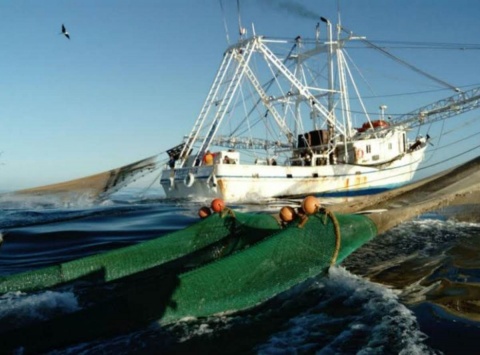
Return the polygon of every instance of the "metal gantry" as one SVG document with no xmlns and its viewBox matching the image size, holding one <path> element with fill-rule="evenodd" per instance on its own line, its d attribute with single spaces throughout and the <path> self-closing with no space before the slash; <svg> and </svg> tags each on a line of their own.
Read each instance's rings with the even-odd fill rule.
<svg viewBox="0 0 480 355">
<path fill-rule="evenodd" d="M 200 162 L 201 158 L 212 143 L 219 143 L 215 137 L 224 118 L 231 108 L 233 98 L 236 94 L 242 82 L 246 78 L 258 96 L 258 102 L 261 102 L 273 117 L 281 132 L 287 139 L 291 146 L 294 135 L 286 123 L 286 117 L 279 113 L 274 104 L 279 99 L 269 95 L 260 82 L 250 62 L 254 53 L 258 53 L 267 65 L 275 68 L 277 75 L 281 75 L 289 87 L 282 95 L 286 97 L 294 96 L 304 103 L 312 115 L 320 115 L 329 126 L 336 127 L 336 136 L 351 137 L 352 126 L 350 120 L 347 87 L 347 77 L 352 81 L 354 90 L 358 91 L 342 52 L 346 41 L 358 38 L 350 36 L 346 39 L 339 39 L 335 41 L 331 38 L 321 45 L 317 43 L 315 48 L 295 55 L 289 55 L 288 59 L 296 60 L 301 65 L 310 58 L 321 53 L 328 53 L 331 58 L 334 50 L 337 58 L 339 82 L 340 88 L 327 87 L 326 91 L 328 95 L 328 108 L 323 105 L 307 83 L 302 82 L 273 51 L 268 44 L 281 42 L 257 36 L 247 39 L 243 39 L 238 43 L 228 48 L 203 106 L 190 134 L 186 137 L 185 144 L 180 155 L 180 167 L 184 166 L 194 147 L 199 149 L 194 153 L 194 159 L 188 162 L 193 166 Z M 480 88 L 475 88 L 425 106 L 392 121 L 390 128 L 402 127 L 414 127 L 427 123 L 432 123 L 478 108 L 480 104 Z M 332 101 L 334 93 L 339 95 L 345 117 L 338 121 L 333 113 L 334 107 Z M 329 68 L 328 84 L 332 85 L 332 68 Z M 369 122 L 367 111 L 360 100 L 363 109 Z M 255 146 L 266 146 L 265 144 L 256 142 Z M 245 147 L 250 145 L 244 142 Z"/>
<path fill-rule="evenodd" d="M 416 127 L 427 123 L 431 123 L 446 119 L 475 109 L 480 108 L 480 88 L 475 88 L 468 91 L 463 92 L 422 107 L 412 112 L 401 116 L 394 120 L 393 126 L 398 126 L 403 125 L 409 127 Z"/>
</svg>

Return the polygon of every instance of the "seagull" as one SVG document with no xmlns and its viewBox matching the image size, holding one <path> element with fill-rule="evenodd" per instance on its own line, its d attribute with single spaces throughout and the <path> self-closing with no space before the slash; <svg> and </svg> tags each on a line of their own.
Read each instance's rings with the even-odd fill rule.
<svg viewBox="0 0 480 355">
<path fill-rule="evenodd" d="M 65 38 L 66 36 L 69 40 L 70 38 L 70 36 L 66 29 L 64 25 L 62 23 L 62 30 L 61 34 L 65 35 Z"/>
</svg>

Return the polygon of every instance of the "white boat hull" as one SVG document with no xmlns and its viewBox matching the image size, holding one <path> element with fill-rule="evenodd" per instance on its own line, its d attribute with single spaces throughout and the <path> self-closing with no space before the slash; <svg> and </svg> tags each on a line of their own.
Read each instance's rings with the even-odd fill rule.
<svg viewBox="0 0 480 355">
<path fill-rule="evenodd" d="M 257 202 L 269 200 L 276 198 L 292 198 L 313 195 L 337 197 L 365 195 L 377 193 L 403 185 L 411 181 L 415 172 L 423 158 L 424 148 L 407 154 L 402 157 L 381 168 L 347 164 L 316 166 L 280 166 L 232 164 L 218 164 L 168 170 L 164 170 L 160 181 L 165 191 L 167 198 L 191 198 L 195 199 L 219 197 L 228 202 Z"/>
</svg>

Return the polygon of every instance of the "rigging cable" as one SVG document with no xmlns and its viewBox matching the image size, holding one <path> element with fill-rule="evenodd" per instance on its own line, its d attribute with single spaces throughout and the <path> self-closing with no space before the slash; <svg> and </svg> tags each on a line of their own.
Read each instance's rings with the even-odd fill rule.
<svg viewBox="0 0 480 355">
<path fill-rule="evenodd" d="M 400 58 L 394 55 L 388 51 L 381 47 L 364 38 L 360 38 L 360 40 L 368 45 L 374 49 L 379 51 L 388 57 L 392 59 L 418 73 L 425 76 L 430 79 L 446 87 L 451 89 L 456 92 L 462 92 L 459 88 L 452 85 L 440 79 L 435 77 L 428 73 L 420 69 Z M 342 27 L 342 30 L 349 34 L 353 33 L 347 29 Z"/>
<path fill-rule="evenodd" d="M 433 153 L 439 150 L 449 148 L 447 147 L 453 146 L 460 143 L 463 143 L 469 139 L 477 136 L 480 135 L 480 132 L 476 132 L 461 138 L 455 141 L 449 143 L 443 146 L 437 147 L 426 152 L 429 153 Z"/>
<path fill-rule="evenodd" d="M 452 43 L 430 42 L 401 41 L 399 41 L 372 40 L 372 42 L 379 44 L 386 44 L 381 46 L 384 48 L 409 49 L 425 49 L 448 50 L 463 50 L 461 51 L 470 50 L 480 50 L 480 44 L 470 43 Z"/>
<path fill-rule="evenodd" d="M 258 106 L 262 103 L 262 99 L 260 97 L 256 102 L 252 108 L 245 117 L 243 121 L 242 120 L 234 131 L 232 131 L 230 135 L 233 135 L 237 133 L 237 132 L 241 127 L 244 122 L 254 113 Z M 277 70 L 276 74 L 269 80 L 264 84 L 262 85 L 265 92 L 267 92 L 275 82 L 276 78 L 281 74 L 279 70 Z M 283 62 L 283 64 L 287 64 L 286 63 L 295 49 L 297 45 L 295 43 L 290 50 Z M 257 120 L 261 121 L 261 117 Z M 246 131 L 244 129 L 244 131 L 242 133 Z"/>
<path fill-rule="evenodd" d="M 156 181 L 160 179 L 161 175 L 163 174 L 163 170 L 160 170 L 159 174 L 156 175 L 152 180 L 150 184 L 146 187 L 138 194 L 139 198 L 144 198 L 146 193 L 150 190 Z M 166 165 L 168 160 L 169 159 L 167 159 L 160 164 L 159 163 L 159 167 L 162 165 Z M 153 171 L 152 172 L 153 174 Z"/>
</svg>

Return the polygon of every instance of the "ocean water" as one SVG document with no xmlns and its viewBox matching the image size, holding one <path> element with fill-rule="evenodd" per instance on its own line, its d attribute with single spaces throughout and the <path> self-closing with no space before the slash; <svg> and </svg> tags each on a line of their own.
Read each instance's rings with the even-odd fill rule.
<svg viewBox="0 0 480 355">
<path fill-rule="evenodd" d="M 480 224 L 465 216 L 465 212 L 451 209 L 428 214 L 403 224 L 378 237 L 354 253 L 341 265 L 330 268 L 327 276 L 309 281 L 251 310 L 200 319 L 188 319 L 163 327 L 153 322 L 135 330 L 78 343 L 65 344 L 47 351 L 52 354 L 214 354 L 445 354 L 474 354 L 479 352 L 477 339 L 480 335 Z M 206 201 L 170 201 L 151 195 L 142 198 L 128 191 L 98 205 L 79 200 L 75 202 L 41 198 L 35 199 L 5 197 L 0 200 L 0 230 L 4 238 L 0 248 L 0 277 L 142 242 L 188 226 L 198 220 L 197 211 Z M 68 289 L 59 288 L 33 293 L 11 292 L 0 296 L 0 332 L 53 318 L 80 309 L 79 295 Z M 229 206 L 244 211 L 277 212 L 281 206 L 296 201 L 280 201 L 267 205 Z M 24 349 L 20 346 L 15 353 L 22 354 Z"/>
</svg>

